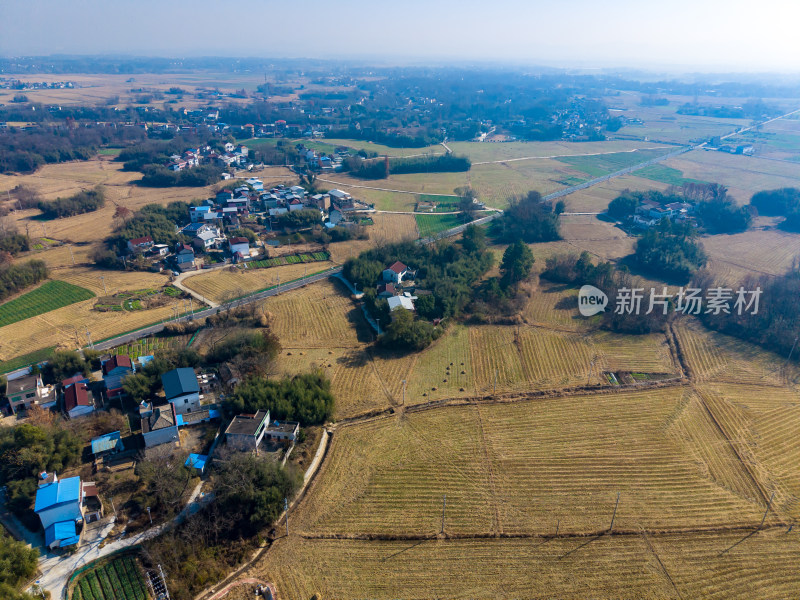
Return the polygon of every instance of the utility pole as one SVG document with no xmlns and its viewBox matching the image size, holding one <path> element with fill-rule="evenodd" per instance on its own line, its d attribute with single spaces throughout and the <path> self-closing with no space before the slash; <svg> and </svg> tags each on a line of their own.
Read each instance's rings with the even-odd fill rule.
<svg viewBox="0 0 800 600">
<path fill-rule="evenodd" d="M 105 283 L 103 274 L 102 276 L 101 274 L 100 278 L 103 284 L 104 291 L 104 295 L 108 296 L 107 292 L 107 289 Z"/>
<path fill-rule="evenodd" d="M 406 385 L 406 380 L 402 380 L 403 387 L 402 396 L 402 404 L 404 407 L 405 403 L 405 399 Z"/>
<path fill-rule="evenodd" d="M 70 254 L 73 266 L 75 265 L 75 261 L 71 246 L 72 245 L 68 245 L 68 247 Z"/>
<path fill-rule="evenodd" d="M 442 512 L 441 529 L 440 533 L 444 535 L 445 521 L 446 499 L 446 494 L 444 494 L 443 497 L 443 507 Z"/>
<path fill-rule="evenodd" d="M 146 509 L 147 512 L 149 517 L 151 526 L 153 525 L 152 517 L 151 514 L 151 510 L 149 506 L 147 506 Z"/>
<path fill-rule="evenodd" d="M 90 348 L 94 349 L 93 344 L 91 337 L 90 331 L 89 330 L 87 325 L 86 330 L 87 341 Z"/>
<path fill-rule="evenodd" d="M 496 390 L 498 374 L 498 369 L 495 369 L 495 373 L 493 391 L 493 396 L 497 395 L 496 394 Z"/>
<path fill-rule="evenodd" d="M 612 532 L 616 514 L 618 505 L 619 503 L 620 493 L 618 492 L 615 506 L 614 511 L 612 517 L 611 524 L 609 529 L 609 533 L 611 533 Z"/>
<path fill-rule="evenodd" d="M 116 513 L 115 506 L 113 500 L 113 496 L 110 496 L 110 502 L 112 506 L 112 509 L 114 513 L 115 518 L 116 517 Z"/>
<path fill-rule="evenodd" d="M 762 518 L 762 520 L 758 528 L 758 530 L 760 530 L 764 523 L 771 505 L 774 498 L 775 492 L 773 491 Z"/>
<path fill-rule="evenodd" d="M 285 504 L 286 526 L 286 533 L 287 539 L 289 536 L 289 511 L 288 498 L 285 497 Z"/>
</svg>

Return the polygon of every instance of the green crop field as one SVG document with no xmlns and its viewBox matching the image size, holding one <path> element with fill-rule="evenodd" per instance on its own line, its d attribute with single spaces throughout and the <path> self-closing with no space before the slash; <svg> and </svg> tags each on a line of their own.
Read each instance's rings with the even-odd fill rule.
<svg viewBox="0 0 800 600">
<path fill-rule="evenodd" d="M 0 305 L 0 326 L 5 326 L 44 313 L 95 297 L 95 294 L 87 289 L 57 280 L 51 280 L 38 288 L 4 304 Z"/>
<path fill-rule="evenodd" d="M 634 171 L 633 175 L 654 181 L 665 183 L 669 185 L 681 186 L 686 183 L 708 183 L 696 179 L 686 178 L 683 177 L 683 172 L 677 169 L 660 164 L 656 164 Z"/>
<path fill-rule="evenodd" d="M 245 263 L 246 268 L 250 269 L 259 268 L 267 268 L 284 265 L 325 261 L 329 260 L 329 254 L 325 252 L 309 253 L 277 257 L 270 259 L 256 261 L 252 261 Z"/>
<path fill-rule="evenodd" d="M 589 156 L 576 156 L 560 157 L 555 160 L 572 165 L 576 169 L 584 172 L 593 177 L 600 177 L 663 155 L 670 151 L 669 148 L 652 150 L 640 150 L 633 152 L 626 152 Z"/>
<path fill-rule="evenodd" d="M 428 237 L 463 224 L 463 220 L 461 214 L 446 214 L 442 215 L 428 214 L 417 214 L 415 216 L 421 237 Z"/>
<path fill-rule="evenodd" d="M 147 600 L 149 596 L 143 576 L 134 559 L 129 556 L 114 559 L 110 562 L 82 573 L 75 583 L 70 600 Z"/>
</svg>

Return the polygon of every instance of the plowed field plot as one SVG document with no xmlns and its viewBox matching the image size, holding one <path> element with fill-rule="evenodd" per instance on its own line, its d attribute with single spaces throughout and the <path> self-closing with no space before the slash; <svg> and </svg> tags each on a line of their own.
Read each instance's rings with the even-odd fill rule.
<svg viewBox="0 0 800 600">
<path fill-rule="evenodd" d="M 760 532 L 722 555 L 724 550 L 741 541 L 745 534 L 729 533 L 611 536 L 570 539 L 490 539 L 403 541 L 305 539 L 296 535 L 278 539 L 256 568 L 258 574 L 273 582 L 282 597 L 307 598 L 316 593 L 327 598 L 421 598 L 436 597 L 460 599 L 537 597 L 542 589 L 549 598 L 708 598 L 715 599 L 788 598 L 794 595 L 800 582 L 795 568 L 800 555 L 796 534 L 785 535 L 785 529 Z"/>
<path fill-rule="evenodd" d="M 341 428 L 336 434 L 329 455 L 309 494 L 298 509 L 294 525 L 305 534 L 437 534 L 441 525 L 442 495 L 447 494 L 446 531 L 453 534 L 550 533 L 557 518 L 562 533 L 588 533 L 607 529 L 617 491 L 622 497 L 614 526 L 622 530 L 681 530 L 688 527 L 725 527 L 758 523 L 767 503 L 743 465 L 728 453 L 731 447 L 704 410 L 698 410 L 701 399 L 689 389 L 681 387 L 646 392 L 519 402 L 511 404 L 440 408 Z M 766 521 L 776 522 L 771 513 Z"/>
</svg>

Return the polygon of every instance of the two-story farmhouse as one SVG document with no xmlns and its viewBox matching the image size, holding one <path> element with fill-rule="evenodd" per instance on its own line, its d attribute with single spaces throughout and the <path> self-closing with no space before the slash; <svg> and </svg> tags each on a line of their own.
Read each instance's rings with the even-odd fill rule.
<svg viewBox="0 0 800 600">
<path fill-rule="evenodd" d="M 270 414 L 268 410 L 260 410 L 254 415 L 238 415 L 234 417 L 226 430 L 226 443 L 232 448 L 243 451 L 253 451 L 257 452 L 269 424 L 269 416 Z"/>
<path fill-rule="evenodd" d="M 90 414 L 95 408 L 92 395 L 88 388 L 87 384 L 82 382 L 78 382 L 67 387 L 64 393 L 64 412 L 71 419 Z"/>
<path fill-rule="evenodd" d="M 200 408 L 200 387 L 197 378 L 193 369 L 189 368 L 177 368 L 162 375 L 162 381 L 163 387 L 167 401 L 174 406 L 176 414 L 189 413 Z"/>
<path fill-rule="evenodd" d="M 390 282 L 395 284 L 399 284 L 408 272 L 408 267 L 399 261 L 397 261 L 383 271 L 382 276 L 384 282 Z"/>
<path fill-rule="evenodd" d="M 6 394 L 12 411 L 15 415 L 21 409 L 26 410 L 39 403 L 44 399 L 44 389 L 40 375 L 29 375 L 8 381 Z"/>
<path fill-rule="evenodd" d="M 123 385 L 124 379 L 129 375 L 135 372 L 135 368 L 130 358 L 126 355 L 116 355 L 102 363 L 102 372 L 107 394 L 109 398 L 116 398 L 124 394 Z"/>
</svg>

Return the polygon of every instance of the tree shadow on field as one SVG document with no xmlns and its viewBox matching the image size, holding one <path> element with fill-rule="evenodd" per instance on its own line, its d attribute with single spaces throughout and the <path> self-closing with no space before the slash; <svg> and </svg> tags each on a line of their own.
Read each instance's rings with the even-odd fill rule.
<svg viewBox="0 0 800 600">
<path fill-rule="evenodd" d="M 362 349 L 351 350 L 351 351 L 336 359 L 337 363 L 347 368 L 358 368 L 366 366 L 370 361 L 370 357 L 366 350 Z"/>
</svg>

